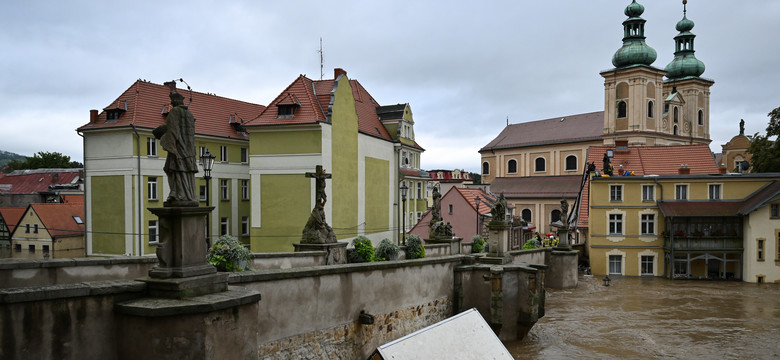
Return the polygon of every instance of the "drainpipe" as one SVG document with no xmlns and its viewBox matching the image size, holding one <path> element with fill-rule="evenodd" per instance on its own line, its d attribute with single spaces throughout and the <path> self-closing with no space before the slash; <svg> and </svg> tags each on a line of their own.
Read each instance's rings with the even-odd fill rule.
<svg viewBox="0 0 780 360">
<path fill-rule="evenodd" d="M 86 148 L 84 136 L 80 131 L 76 131 L 78 136 L 82 137 L 82 143 L 83 171 L 84 179 L 83 177 L 84 195 L 84 219 L 83 217 L 85 233 L 84 234 L 84 242 L 85 256 L 91 255 L 91 247 L 88 246 L 88 236 L 90 236 L 87 231 L 89 223 L 89 218 L 87 215 L 87 205 L 89 202 L 88 196 L 90 192 L 86 191 L 87 188 L 86 163 Z M 52 256 L 54 246 L 52 244 Z"/>
<path fill-rule="evenodd" d="M 400 247 L 401 243 L 401 236 L 398 229 L 400 229 L 401 213 L 399 188 L 401 183 L 400 162 L 400 153 L 401 145 L 399 140 L 393 144 L 394 146 L 394 163 L 397 175 L 396 180 L 396 185 L 393 191 L 394 195 L 394 200 L 396 208 L 397 216 L 394 222 L 393 227 L 395 231 L 394 236 L 397 236 L 397 240 L 396 242 Z"/>
<path fill-rule="evenodd" d="M 670 220 L 669 233 L 670 235 L 671 266 L 669 274 L 670 274 L 670 278 L 673 278 L 674 268 L 674 258 L 673 235 L 672 231 L 673 225 L 673 216 Z M 657 177 L 653 179 L 655 183 L 660 189 L 660 200 L 655 200 L 658 207 L 658 202 L 664 200 L 663 191 L 663 185 L 659 182 Z"/>
<path fill-rule="evenodd" d="M 138 156 L 137 154 L 137 190 L 138 200 L 137 204 L 138 212 L 138 250 L 137 255 L 142 257 L 142 247 L 143 239 L 142 226 L 143 222 L 142 211 L 142 192 L 141 185 L 142 187 L 141 174 L 141 156 L 140 158 L 141 149 L 140 136 L 134 124 L 130 124 L 136 136 Z"/>
</svg>

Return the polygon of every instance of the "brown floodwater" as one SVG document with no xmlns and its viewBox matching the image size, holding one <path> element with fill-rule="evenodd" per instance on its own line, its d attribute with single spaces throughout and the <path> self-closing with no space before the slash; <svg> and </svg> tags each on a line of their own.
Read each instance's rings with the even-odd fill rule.
<svg viewBox="0 0 780 360">
<path fill-rule="evenodd" d="M 736 282 L 677 280 L 673 281 L 657 278 L 613 278 L 610 287 L 603 286 L 602 277 L 580 277 L 578 287 L 568 290 L 548 290 L 546 300 L 546 316 L 539 320 L 523 340 L 505 344 L 516 359 L 607 359 L 611 358 L 630 359 L 780 359 L 780 284 L 755 284 Z"/>
</svg>

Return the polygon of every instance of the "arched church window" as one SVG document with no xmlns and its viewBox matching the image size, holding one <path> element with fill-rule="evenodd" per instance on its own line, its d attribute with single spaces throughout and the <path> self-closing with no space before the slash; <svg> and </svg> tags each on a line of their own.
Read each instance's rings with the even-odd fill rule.
<svg viewBox="0 0 780 360">
<path fill-rule="evenodd" d="M 561 211 L 557 209 L 556 209 L 551 212 L 551 222 L 561 221 Z"/>
<path fill-rule="evenodd" d="M 545 172 L 546 170 L 546 159 L 542 157 L 540 157 L 535 159 L 535 171 L 538 172 Z"/>
<path fill-rule="evenodd" d="M 507 169 L 508 173 L 517 173 L 517 161 L 514 159 L 512 159 L 508 161 Z"/>
<path fill-rule="evenodd" d="M 654 116 L 654 103 L 653 101 L 649 101 L 648 103 L 647 112 L 647 117 L 649 118 L 653 118 Z"/>
<path fill-rule="evenodd" d="M 679 117 L 679 111 L 678 107 L 675 106 L 673 110 L 673 121 L 674 123 L 678 123 Z"/>
<path fill-rule="evenodd" d="M 527 209 L 523 209 L 521 214 L 522 216 L 523 221 L 530 223 L 532 222 L 532 214 L 531 210 L 526 208 Z"/>
<path fill-rule="evenodd" d="M 625 118 L 627 115 L 627 104 L 626 102 L 621 100 L 618 104 L 617 115 L 618 118 Z"/>
<path fill-rule="evenodd" d="M 490 173 L 490 166 L 488 162 L 483 162 L 482 167 L 482 174 L 484 174 L 486 175 Z"/>
<path fill-rule="evenodd" d="M 678 135 L 678 126 L 676 125 L 674 125 L 673 129 L 673 133 L 674 135 Z"/>
<path fill-rule="evenodd" d="M 569 171 L 576 170 L 577 170 L 577 157 L 574 155 L 570 155 L 566 157 L 565 162 L 565 170 Z"/>
<path fill-rule="evenodd" d="M 704 111 L 700 110 L 698 112 L 698 125 L 704 125 L 703 122 L 704 121 L 703 116 L 703 112 Z"/>
</svg>

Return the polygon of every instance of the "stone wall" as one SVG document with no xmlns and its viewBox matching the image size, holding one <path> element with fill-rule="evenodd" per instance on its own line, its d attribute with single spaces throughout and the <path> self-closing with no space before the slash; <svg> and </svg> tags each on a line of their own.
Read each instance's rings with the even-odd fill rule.
<svg viewBox="0 0 780 360">
<path fill-rule="evenodd" d="M 108 280 L 130 280 L 147 276 L 149 270 L 158 264 L 156 257 L 115 257 L 111 258 L 72 258 L 41 260 L 24 260 L 6 259 L 0 260 L 0 288 L 14 288 L 68 284 L 84 282 Z"/>
<path fill-rule="evenodd" d="M 326 265 L 326 261 L 327 251 L 304 251 L 302 252 L 290 252 L 268 253 L 252 253 L 251 256 L 252 261 L 250 266 L 255 270 L 278 269 L 286 269 L 302 267 Z"/>
</svg>

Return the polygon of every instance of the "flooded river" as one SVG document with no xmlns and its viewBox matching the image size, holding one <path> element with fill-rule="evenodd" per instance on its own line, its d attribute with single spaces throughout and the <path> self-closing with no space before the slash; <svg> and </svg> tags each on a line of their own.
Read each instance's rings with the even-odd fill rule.
<svg viewBox="0 0 780 360">
<path fill-rule="evenodd" d="M 602 277 L 581 278 L 577 288 L 569 290 L 547 290 L 546 316 L 537 323 L 525 339 L 505 345 L 517 359 L 605 359 L 609 358 L 636 359 L 658 358 L 669 359 L 780 359 L 780 284 L 751 284 L 739 282 L 683 281 L 654 278 L 615 278 L 609 287 L 603 286 Z"/>
</svg>

